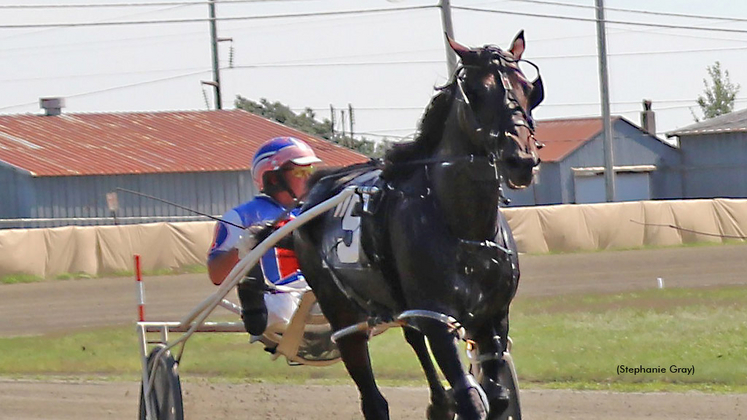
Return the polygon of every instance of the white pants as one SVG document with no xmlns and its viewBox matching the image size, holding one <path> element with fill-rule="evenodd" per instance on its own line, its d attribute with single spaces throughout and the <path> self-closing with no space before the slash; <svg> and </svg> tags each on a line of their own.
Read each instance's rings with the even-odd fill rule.
<svg viewBox="0 0 747 420">
<path fill-rule="evenodd" d="M 286 287 L 292 287 L 300 290 L 298 292 L 278 293 L 272 294 L 268 293 L 264 295 L 264 300 L 267 307 L 268 315 L 268 319 L 266 331 L 281 333 L 285 331 L 299 305 L 302 296 L 306 289 L 307 285 L 303 279 L 286 285 Z"/>
</svg>

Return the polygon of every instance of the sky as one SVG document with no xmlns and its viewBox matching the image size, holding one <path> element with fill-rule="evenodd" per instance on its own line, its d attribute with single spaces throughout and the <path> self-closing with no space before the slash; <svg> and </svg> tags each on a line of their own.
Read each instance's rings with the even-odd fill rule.
<svg viewBox="0 0 747 420">
<path fill-rule="evenodd" d="M 283 103 L 298 111 L 310 106 L 319 120 L 331 118 L 330 105 L 339 124 L 341 109 L 354 108 L 354 133 L 371 138 L 410 139 L 436 87 L 449 81 L 439 0 L 226 0 L 216 2 L 218 37 L 230 39 L 219 44 L 222 108 L 232 109 L 237 95 L 256 101 L 262 98 Z M 39 97 L 65 97 L 64 113 L 200 110 L 215 109 L 213 88 L 201 82 L 213 80 L 208 5 L 204 0 L 0 0 L 0 114 L 40 114 Z M 605 0 L 611 112 L 639 124 L 642 99 L 652 100 L 659 135 L 694 123 L 693 115 L 702 116 L 695 100 L 703 93 L 707 67 L 719 61 L 733 83 L 742 85 L 735 109 L 747 108 L 747 2 L 730 0 Z M 594 0 L 451 0 L 452 16 L 456 41 L 469 46 L 496 45 L 506 49 L 519 30 L 525 30 L 526 46 L 524 57 L 540 66 L 547 98 L 534 114 L 536 120 L 600 116 L 601 110 Z M 110 22 L 194 20 L 190 22 L 110 25 Z M 378 10 L 374 13 L 328 14 L 334 12 Z M 622 22 L 649 23 L 671 27 L 631 25 Z M 66 27 L 41 26 L 59 23 L 79 25 Z"/>
</svg>

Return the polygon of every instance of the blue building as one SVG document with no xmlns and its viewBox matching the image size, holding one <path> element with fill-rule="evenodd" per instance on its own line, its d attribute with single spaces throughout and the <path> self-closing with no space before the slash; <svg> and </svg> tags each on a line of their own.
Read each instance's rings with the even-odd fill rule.
<svg viewBox="0 0 747 420">
<path fill-rule="evenodd" d="M 668 137 L 678 137 L 682 158 L 683 198 L 747 198 L 747 110 L 740 110 L 666 133 Z"/>
<path fill-rule="evenodd" d="M 561 119 L 539 121 L 535 137 L 546 146 L 539 151 L 542 163 L 533 185 L 524 190 L 507 190 L 507 195 L 512 201 L 511 206 L 606 202 L 604 167 L 603 128 L 602 118 L 597 118 Z M 629 201 L 659 199 L 676 199 L 682 197 L 682 183 L 680 173 L 681 159 L 680 150 L 622 117 L 612 117 L 616 201 Z"/>
</svg>

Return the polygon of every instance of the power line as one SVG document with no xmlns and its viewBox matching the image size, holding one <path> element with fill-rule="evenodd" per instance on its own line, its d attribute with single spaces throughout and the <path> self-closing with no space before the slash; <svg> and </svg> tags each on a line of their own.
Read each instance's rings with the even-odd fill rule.
<svg viewBox="0 0 747 420">
<path fill-rule="evenodd" d="M 402 140 L 407 139 L 413 138 L 415 134 L 409 134 L 404 136 L 388 134 L 379 134 L 375 131 L 381 132 L 394 131 L 412 131 L 412 128 L 407 128 L 405 129 L 383 130 L 372 130 L 375 132 L 357 132 L 356 135 L 363 136 L 367 136 L 385 138 L 393 138 Z"/>
<path fill-rule="evenodd" d="M 0 9 L 52 9 L 75 8 L 112 8 L 135 7 L 168 6 L 178 6 L 201 5 L 209 3 L 205 1 L 195 2 L 182 2 L 171 1 L 169 2 L 128 3 L 96 3 L 60 4 L 22 4 L 0 5 Z"/>
<path fill-rule="evenodd" d="M 596 22 L 597 20 L 593 18 L 588 18 L 568 16 L 549 15 L 545 14 L 522 12 L 503 10 L 487 9 L 459 6 L 452 6 L 451 9 L 476 12 L 480 12 L 523 16 L 555 19 L 586 22 Z M 723 28 L 717 28 L 677 25 L 637 22 L 613 20 L 606 19 L 604 23 L 634 26 L 655 27 L 659 28 L 692 30 L 737 33 L 747 33 L 747 30 Z"/>
<path fill-rule="evenodd" d="M 145 81 L 101 89 L 69 95 L 65 95 L 65 98 L 72 98 L 86 96 L 106 92 L 123 89 L 134 87 L 171 80 L 203 74 L 212 72 L 210 70 L 203 70 L 194 72 Z M 35 105 L 39 101 L 35 101 L 31 102 L 0 107 L 0 110 L 10 109 L 24 106 Z"/>
<path fill-rule="evenodd" d="M 308 63 L 274 63 L 250 65 L 244 65 L 234 66 L 233 69 L 239 69 L 243 70 L 250 69 L 290 68 L 301 67 L 341 67 L 364 66 L 398 65 L 411 65 L 434 64 L 443 64 L 443 59 L 438 60 L 421 60 L 399 61 L 364 62 L 350 62 Z"/>
<path fill-rule="evenodd" d="M 203 68 L 183 68 L 179 69 L 164 69 L 144 70 L 128 71 L 105 73 L 74 74 L 70 75 L 58 75 L 50 77 L 33 77 L 14 79 L 0 79 L 0 82 L 5 83 L 14 82 L 25 82 L 51 80 L 60 80 L 84 78 L 90 78 L 103 77 L 127 75 L 162 73 L 181 71 L 194 71 L 200 69 L 201 73 Z"/>
<path fill-rule="evenodd" d="M 0 5 L 0 9 L 52 9 L 75 8 L 113 8 L 136 7 L 174 6 L 182 6 L 205 5 L 211 3 L 207 1 L 163 1 L 161 2 L 145 2 L 123 3 L 81 3 L 59 4 L 22 4 Z M 220 0 L 215 3 L 231 4 L 229 3 L 248 3 L 271 2 L 280 2 L 285 0 Z"/>
<path fill-rule="evenodd" d="M 713 20 L 731 22 L 747 22 L 747 19 L 741 18 L 725 17 L 687 14 L 666 12 L 659 12 L 631 9 L 619 8 L 605 7 L 605 11 L 613 11 L 638 14 L 660 16 L 676 17 L 691 18 L 707 20 Z M 561 2 L 541 0 L 508 0 L 517 2 L 552 5 L 567 7 L 587 9 L 596 9 L 595 6 L 575 4 Z"/>
<path fill-rule="evenodd" d="M 610 53 L 606 54 L 611 57 L 654 55 L 688 54 L 693 53 L 701 53 L 718 52 L 743 50 L 747 49 L 747 46 L 741 46 L 739 47 L 707 48 L 684 50 L 670 50 L 652 51 L 630 52 Z M 566 59 L 589 58 L 594 58 L 598 56 L 595 54 L 577 54 L 575 55 L 551 56 L 536 56 L 531 58 L 534 60 L 547 60 Z"/>
<path fill-rule="evenodd" d="M 390 65 L 442 64 L 443 60 L 424 60 L 420 61 L 406 61 L 342 63 L 285 63 L 236 66 L 232 69 L 256 69 L 279 68 L 310 67 L 336 67 L 359 66 Z M 199 74 L 207 73 L 211 70 L 201 70 L 199 71 L 140 82 L 65 96 L 69 98 L 84 96 L 116 90 L 156 83 Z M 388 106 L 386 107 L 356 107 L 356 110 L 365 111 L 402 111 L 423 110 L 423 106 Z M 599 106 L 598 102 L 589 102 L 585 103 L 560 103 L 556 104 L 548 103 L 543 105 L 544 108 L 551 107 L 592 106 Z M 670 100 L 657 100 L 656 103 L 670 103 L 693 102 L 689 99 L 674 99 Z M 35 105 L 37 101 L 12 105 L 0 108 L 2 110 L 31 105 Z M 167 71 L 169 70 L 140 71 L 116 73 L 114 74 L 132 74 Z M 615 105 L 636 104 L 640 101 L 622 101 L 611 103 Z M 62 76 L 63 78 L 88 77 L 96 75 L 72 75 L 70 76 Z M 1 80 L 1 82 L 37 80 L 42 78 L 33 78 L 35 79 Z M 315 111 L 325 111 L 327 107 L 310 108 Z M 673 109 L 673 107 L 656 109 L 661 110 Z M 738 101 L 747 100 L 747 98 L 737 98 Z M 548 57 L 552 58 L 570 58 L 568 57 Z M 230 70 L 230 68 L 223 67 L 222 70 Z M 679 108 L 691 106 L 687 105 Z"/>
<path fill-rule="evenodd" d="M 427 6 L 419 6 L 379 9 L 364 9 L 343 11 L 315 12 L 291 14 L 266 15 L 254 16 L 224 17 L 215 18 L 216 21 L 233 21 L 256 20 L 311 17 L 326 16 L 337 16 L 366 14 L 389 13 L 437 8 L 437 5 L 429 5 Z M 62 27 L 84 27 L 107 26 L 137 25 L 156 24 L 191 23 L 208 22 L 213 19 L 208 18 L 186 18 L 182 19 L 174 19 L 135 21 L 100 22 L 58 23 L 28 24 L 10 24 L 0 25 L 0 29 L 18 29 L 39 28 Z"/>
<path fill-rule="evenodd" d="M 64 27 L 49 27 L 41 30 L 37 31 L 15 34 L 1 38 L 0 37 L 0 41 L 29 35 L 34 35 L 42 33 L 47 33 L 67 29 Z M 183 6 L 175 6 L 146 12 L 131 13 L 99 21 L 100 22 L 105 22 L 110 21 L 113 19 L 127 18 L 131 17 L 138 16 L 145 14 L 150 14 L 155 13 L 182 8 Z"/>
<path fill-rule="evenodd" d="M 408 65 L 442 64 L 444 59 L 430 59 L 428 60 L 383 61 L 351 62 L 320 62 L 314 63 L 295 61 L 295 60 L 277 63 L 264 63 L 249 65 L 234 66 L 233 69 L 256 69 L 279 68 L 308 67 L 353 67 L 357 66 Z M 671 50 L 613 53 L 607 55 L 609 56 L 661 55 L 732 51 L 745 50 L 747 46 L 740 46 L 738 47 L 708 48 L 685 50 Z M 534 60 L 552 60 L 561 59 L 592 58 L 598 56 L 595 54 L 579 54 L 575 55 L 551 56 L 535 56 L 531 58 Z"/>
<path fill-rule="evenodd" d="M 653 111 L 658 112 L 663 112 L 681 110 L 695 107 L 697 104 L 696 103 L 692 105 L 681 105 L 665 107 L 658 108 Z M 590 114 L 584 114 L 567 116 L 563 116 L 561 119 L 588 118 L 600 117 L 598 113 L 594 113 Z M 625 110 L 613 110 L 612 114 L 618 115 L 627 114 L 637 114 L 642 111 L 639 109 L 634 109 L 632 110 L 629 109 Z M 736 99 L 736 102 L 743 102 L 747 100 L 747 98 L 743 98 L 739 99 Z M 542 119 L 538 119 L 538 122 L 542 123 Z M 543 104 L 542 107 L 547 106 Z"/>
</svg>

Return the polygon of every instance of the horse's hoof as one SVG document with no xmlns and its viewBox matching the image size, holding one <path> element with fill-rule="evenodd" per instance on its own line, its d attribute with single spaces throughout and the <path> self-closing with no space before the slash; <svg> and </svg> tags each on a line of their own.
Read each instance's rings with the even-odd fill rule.
<svg viewBox="0 0 747 420">
<path fill-rule="evenodd" d="M 449 407 L 445 407 L 437 405 L 432 404 L 428 406 L 426 414 L 428 420 L 454 420 L 455 416 L 455 411 Z"/>
<path fill-rule="evenodd" d="M 361 399 L 361 410 L 366 420 L 389 420 L 389 412 L 388 403 L 382 395 L 379 395 L 369 400 L 367 399 Z"/>
<path fill-rule="evenodd" d="M 457 406 L 457 420 L 487 420 L 488 408 L 483 397 L 477 388 L 470 387 L 459 393 L 463 395 L 456 396 Z"/>
<path fill-rule="evenodd" d="M 496 398 L 490 399 L 489 404 L 490 404 L 490 408 L 488 420 L 495 420 L 499 419 L 508 408 L 510 403 L 510 399 L 508 395 L 505 395 L 505 399 L 503 396 Z"/>
<path fill-rule="evenodd" d="M 453 400 L 449 394 L 449 398 L 444 400 L 434 401 L 428 406 L 426 414 L 428 420 L 454 420 L 455 416 L 455 404 Z"/>
<path fill-rule="evenodd" d="M 431 397 L 431 404 L 428 406 L 426 414 L 428 420 L 454 420 L 456 411 L 456 404 L 454 398 L 454 392 L 452 389 L 448 389 L 440 398 L 433 395 Z"/>
<path fill-rule="evenodd" d="M 489 410 L 489 420 L 494 420 L 499 418 L 509 406 L 510 402 L 509 390 L 490 379 L 486 379 L 488 380 L 483 382 L 482 386 L 488 398 Z"/>
</svg>

